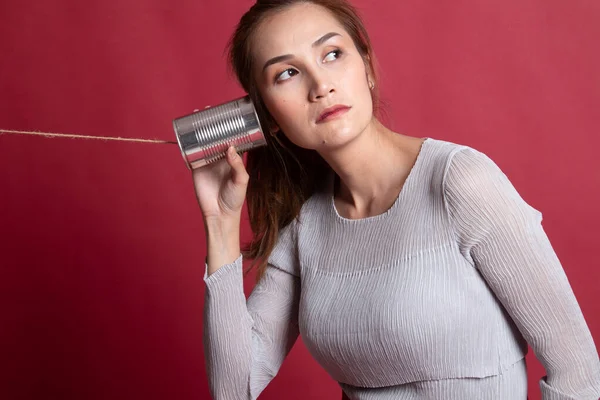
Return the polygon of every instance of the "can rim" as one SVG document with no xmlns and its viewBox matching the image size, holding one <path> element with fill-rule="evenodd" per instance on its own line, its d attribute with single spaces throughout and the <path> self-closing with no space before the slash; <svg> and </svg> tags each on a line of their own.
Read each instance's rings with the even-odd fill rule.
<svg viewBox="0 0 600 400">
<path fill-rule="evenodd" d="M 257 113 L 256 108 L 249 95 L 248 95 L 244 97 L 247 98 L 252 107 L 254 114 L 256 118 L 257 124 L 259 128 L 261 135 L 265 141 L 266 143 L 266 137 L 265 133 L 261 124 L 261 122 Z"/>
<path fill-rule="evenodd" d="M 173 129 L 175 134 L 180 151 L 183 158 L 186 164 L 187 168 L 191 171 L 192 169 L 188 159 L 184 151 L 183 147 L 181 143 L 180 136 L 178 133 L 176 123 L 177 119 L 174 119 L 172 122 Z"/>
</svg>

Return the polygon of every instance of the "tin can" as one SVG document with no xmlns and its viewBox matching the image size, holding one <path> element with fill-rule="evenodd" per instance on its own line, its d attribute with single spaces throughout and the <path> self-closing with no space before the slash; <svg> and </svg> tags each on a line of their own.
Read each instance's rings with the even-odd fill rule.
<svg viewBox="0 0 600 400">
<path fill-rule="evenodd" d="M 189 170 L 207 165 L 225 157 L 227 149 L 232 145 L 241 153 L 267 144 L 256 110 L 248 95 L 231 101 L 177 118 L 173 120 L 173 128 L 183 157 Z"/>
</svg>

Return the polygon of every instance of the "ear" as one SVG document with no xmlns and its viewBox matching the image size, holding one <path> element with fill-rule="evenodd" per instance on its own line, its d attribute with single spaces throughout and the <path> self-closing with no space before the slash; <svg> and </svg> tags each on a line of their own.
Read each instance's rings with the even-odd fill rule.
<svg viewBox="0 0 600 400">
<path fill-rule="evenodd" d="M 366 76 L 368 82 L 374 81 L 373 80 L 373 79 L 370 62 L 372 60 L 371 59 L 370 55 L 366 54 L 364 59 Z"/>
<path fill-rule="evenodd" d="M 280 127 L 275 123 L 271 123 L 269 127 L 269 132 L 271 135 L 275 135 L 276 134 L 280 131 Z"/>
</svg>

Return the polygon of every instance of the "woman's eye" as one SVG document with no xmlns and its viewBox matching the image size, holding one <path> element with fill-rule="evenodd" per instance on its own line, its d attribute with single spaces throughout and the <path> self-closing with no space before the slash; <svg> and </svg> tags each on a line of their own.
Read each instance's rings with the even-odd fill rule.
<svg viewBox="0 0 600 400">
<path fill-rule="evenodd" d="M 342 54 L 341 50 L 335 50 L 331 52 L 326 55 L 325 59 L 330 58 L 329 56 L 333 54 L 337 54 L 336 55 L 334 59 L 340 58 L 338 57 Z"/>
<path fill-rule="evenodd" d="M 295 70 L 290 68 L 277 75 L 276 80 L 279 81 L 290 79 L 288 78 L 292 76 L 297 72 Z"/>
<path fill-rule="evenodd" d="M 284 81 L 290 79 L 290 78 L 298 73 L 299 72 L 292 68 L 290 68 L 276 75 L 275 80 L 277 82 Z M 325 60 L 328 62 L 337 59 L 342 55 L 342 51 L 338 49 L 330 52 L 325 56 Z M 331 55 L 336 55 L 332 58 Z"/>
</svg>

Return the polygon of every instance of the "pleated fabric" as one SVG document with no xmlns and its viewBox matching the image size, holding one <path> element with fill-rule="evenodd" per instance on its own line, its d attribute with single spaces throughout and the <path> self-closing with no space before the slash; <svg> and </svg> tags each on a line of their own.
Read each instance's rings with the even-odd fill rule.
<svg viewBox="0 0 600 400">
<path fill-rule="evenodd" d="M 594 342 L 563 268 L 542 227 L 542 214 L 523 199 L 500 168 L 485 154 L 469 147 L 427 137 L 393 207 L 378 216 L 355 220 L 340 217 L 333 202 L 333 173 L 326 186 L 305 203 L 298 217 L 281 231 L 264 276 L 246 300 L 243 289 L 242 258 L 221 267 L 209 276 L 205 270 L 204 347 L 209 383 L 213 399 L 256 399 L 276 374 L 299 335 L 312 356 L 337 381 L 350 399 L 368 400 L 399 399 L 491 399 L 526 400 L 527 387 L 525 357 L 529 343 L 548 372 L 539 382 L 544 400 L 598 399 L 600 395 L 600 363 Z"/>
</svg>

